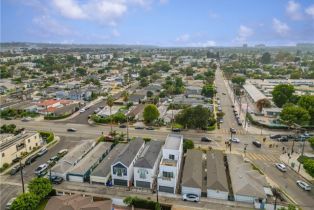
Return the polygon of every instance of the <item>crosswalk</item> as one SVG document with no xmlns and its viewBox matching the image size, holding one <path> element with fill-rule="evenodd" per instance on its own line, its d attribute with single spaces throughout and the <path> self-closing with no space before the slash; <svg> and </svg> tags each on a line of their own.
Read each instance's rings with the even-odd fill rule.
<svg viewBox="0 0 314 210">
<path fill-rule="evenodd" d="M 230 134 L 230 128 L 222 128 L 215 130 L 215 133 L 224 134 Z M 246 134 L 246 131 L 242 129 L 237 129 L 236 135 L 239 134 L 237 135 L 242 135 Z"/>
<path fill-rule="evenodd" d="M 276 163 L 280 162 L 280 161 L 279 157 L 275 156 L 276 155 L 267 154 L 263 154 L 255 153 L 247 152 L 246 155 L 247 158 L 251 160 L 260 160 L 272 163 Z"/>
</svg>

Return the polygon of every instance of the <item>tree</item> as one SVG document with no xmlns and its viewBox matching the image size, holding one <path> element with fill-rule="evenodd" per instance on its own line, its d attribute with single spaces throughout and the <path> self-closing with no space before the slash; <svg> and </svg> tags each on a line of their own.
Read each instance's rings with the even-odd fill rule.
<svg viewBox="0 0 314 210">
<path fill-rule="evenodd" d="M 269 52 L 265 52 L 262 56 L 261 59 L 261 63 L 264 64 L 269 64 L 271 61 L 271 54 Z"/>
<path fill-rule="evenodd" d="M 0 133 L 14 133 L 15 129 L 16 129 L 16 125 L 14 124 L 10 124 L 6 125 L 8 124 L 3 124 L 0 129 Z"/>
<path fill-rule="evenodd" d="M 29 193 L 24 193 L 20 195 L 16 198 L 12 204 L 11 209 L 12 210 L 32 210 L 36 209 L 40 201 L 39 197 L 36 195 L 32 193 L 28 192 Z"/>
<path fill-rule="evenodd" d="M 184 139 L 183 144 L 183 149 L 185 154 L 187 151 L 187 149 L 193 149 L 194 147 L 194 142 L 193 141 L 188 139 Z"/>
<path fill-rule="evenodd" d="M 76 69 L 76 72 L 81 76 L 85 76 L 87 71 L 86 70 L 86 69 L 80 67 Z"/>
<path fill-rule="evenodd" d="M 125 101 L 126 103 L 129 99 L 129 95 L 128 91 L 123 91 L 122 95 L 124 103 Z"/>
<path fill-rule="evenodd" d="M 146 123 L 150 123 L 157 119 L 159 116 L 159 112 L 157 108 L 154 104 L 148 104 L 150 105 L 146 105 L 144 109 L 143 116 L 144 120 Z"/>
<path fill-rule="evenodd" d="M 300 79 L 301 78 L 301 74 L 300 70 L 296 70 L 292 71 L 290 75 L 290 79 Z"/>
<path fill-rule="evenodd" d="M 213 86 L 211 85 L 205 85 L 204 87 L 203 85 L 202 92 L 201 91 L 202 95 L 206 96 L 207 97 L 213 97 L 215 92 L 215 90 Z"/>
<path fill-rule="evenodd" d="M 188 128 L 192 128 L 207 129 L 210 116 L 211 115 L 209 109 L 205 108 L 200 105 L 199 105 L 195 107 L 190 107 L 186 108 L 180 112 L 179 113 L 174 120 L 178 123 Z"/>
<path fill-rule="evenodd" d="M 147 95 L 148 98 L 152 97 L 154 95 L 152 91 L 147 91 L 146 95 Z"/>
<path fill-rule="evenodd" d="M 283 109 L 280 114 L 280 118 L 286 125 L 290 126 L 294 124 L 297 124 L 303 126 L 308 124 L 310 119 L 310 116 L 307 110 L 301 107 L 294 105 L 285 105 Z"/>
<path fill-rule="evenodd" d="M 287 84 L 280 84 L 275 86 L 272 92 L 273 100 L 276 105 L 281 108 L 283 105 L 290 101 L 292 97 L 294 92 L 295 92 L 294 87 L 294 86 Z"/>
<path fill-rule="evenodd" d="M 268 99 L 264 98 L 265 99 L 261 99 L 257 101 L 256 105 L 259 111 L 260 112 L 261 112 L 263 108 L 269 108 L 271 105 L 271 103 Z"/>
<path fill-rule="evenodd" d="M 233 84 L 236 84 L 240 86 L 241 87 L 245 84 L 245 80 L 246 80 L 244 77 L 240 76 L 236 76 L 234 77 L 233 77 L 231 81 L 232 81 Z"/>
<path fill-rule="evenodd" d="M 147 78 L 142 78 L 140 81 L 140 87 L 144 87 L 148 86 L 149 82 Z"/>
<path fill-rule="evenodd" d="M 309 125 L 314 125 L 314 95 L 304 95 L 300 97 L 298 103 L 299 106 L 307 110 L 309 113 L 311 117 Z"/>
<path fill-rule="evenodd" d="M 38 196 L 40 200 L 46 197 L 52 190 L 52 185 L 49 179 L 45 178 L 35 178 L 31 180 L 28 186 L 29 192 L 33 193 Z"/>
<path fill-rule="evenodd" d="M 111 118 L 112 111 L 112 107 L 114 104 L 114 99 L 112 95 L 109 95 L 107 98 L 107 104 L 109 107 L 110 114 L 111 124 L 110 122 L 111 130 L 111 134 L 112 132 L 112 116 Z"/>
</svg>

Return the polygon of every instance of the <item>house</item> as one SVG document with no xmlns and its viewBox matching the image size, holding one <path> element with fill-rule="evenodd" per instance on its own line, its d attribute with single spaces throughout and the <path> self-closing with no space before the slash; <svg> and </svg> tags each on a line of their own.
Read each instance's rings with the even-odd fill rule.
<svg viewBox="0 0 314 210">
<path fill-rule="evenodd" d="M 116 114 L 119 111 L 120 107 L 121 106 L 113 106 L 110 108 L 109 106 L 105 106 L 102 110 L 97 113 L 97 115 L 101 116 L 102 117 L 108 117 L 108 116 Z"/>
<path fill-rule="evenodd" d="M 51 197 L 45 207 L 45 210 L 112 210 L 112 202 L 111 200 L 97 201 L 93 201 L 92 197 L 83 196 L 76 194 L 75 195 L 71 195 L 55 196 Z"/>
<path fill-rule="evenodd" d="M 278 117 L 282 110 L 282 108 L 272 107 L 274 108 L 263 108 L 262 113 L 265 115 L 263 116 L 272 117 Z"/>
<path fill-rule="evenodd" d="M 229 191 L 224 160 L 224 155 L 222 151 L 217 150 L 207 151 L 206 157 L 207 163 L 206 162 L 207 170 L 207 197 L 210 198 L 228 200 Z"/>
<path fill-rule="evenodd" d="M 116 159 L 111 166 L 111 174 L 113 185 L 117 185 L 126 186 L 130 187 L 132 185 L 133 181 L 133 172 L 134 164 L 139 157 L 145 145 L 145 143 L 142 139 L 138 138 L 135 140 L 130 141 L 124 150 L 120 152 L 120 153 Z"/>
<path fill-rule="evenodd" d="M 7 134 L 0 134 L 0 154 L 1 152 L 0 167 L 3 167 L 4 163 L 11 164 L 13 160 L 17 158 L 22 156 L 23 153 L 29 153 L 33 151 L 33 149 L 34 149 L 42 145 L 42 139 L 39 134 L 38 132 L 34 132 L 28 131 L 29 132 L 24 132 L 17 135 Z"/>
<path fill-rule="evenodd" d="M 140 156 L 137 160 L 134 165 L 134 186 L 137 187 L 149 188 L 151 189 L 153 188 L 154 180 L 155 180 L 154 176 L 156 176 L 159 164 L 161 157 L 161 148 L 163 144 L 162 142 L 158 141 L 151 141 L 146 144 L 144 149 Z"/>
<path fill-rule="evenodd" d="M 130 102 L 132 102 L 134 104 L 138 104 L 145 100 L 146 100 L 146 94 L 135 93 L 131 95 L 130 94 L 129 101 Z"/>
<path fill-rule="evenodd" d="M 182 159 L 183 149 L 183 135 L 175 134 L 169 134 L 166 139 L 165 143 L 162 150 L 162 159 L 159 166 L 159 172 L 158 177 L 160 177 L 158 180 L 158 190 L 162 192 L 166 192 L 175 194 L 178 185 L 179 177 L 179 173 Z"/>
<path fill-rule="evenodd" d="M 112 143 L 108 142 L 100 142 L 77 164 L 68 172 L 67 176 L 69 181 L 79 182 L 83 182 L 88 180 L 90 175 L 92 171 L 108 153 L 109 153 L 112 146 Z"/>
<path fill-rule="evenodd" d="M 251 203 L 255 205 L 259 204 L 260 208 L 264 210 L 264 205 L 266 201 L 266 193 L 264 188 L 269 186 L 264 176 L 257 171 L 253 169 L 250 163 L 244 163 L 242 155 L 232 154 L 228 154 L 227 156 L 229 171 L 231 175 L 231 180 L 234 199 L 236 201 Z"/>
<path fill-rule="evenodd" d="M 56 165 L 51 168 L 51 175 L 61 176 L 64 180 L 68 180 L 67 176 L 69 171 L 73 169 L 75 165 L 79 163 L 83 158 L 96 144 L 97 143 L 93 140 L 86 140 L 84 141 L 80 141 L 83 143 L 81 143 L 74 148 L 60 160 L 59 161 Z"/>
<path fill-rule="evenodd" d="M 201 87 L 191 86 L 187 86 L 186 89 L 185 93 L 188 95 L 200 95 L 202 91 L 202 88 Z"/>
<path fill-rule="evenodd" d="M 189 149 L 186 154 L 184 170 L 183 171 L 182 181 L 181 186 L 181 191 L 182 195 L 187 194 L 193 194 L 197 195 L 201 198 L 202 186 L 202 157 L 202 151 Z"/>
<path fill-rule="evenodd" d="M 92 172 L 90 176 L 90 183 L 96 183 L 103 184 L 105 185 L 109 179 L 109 178 L 111 174 L 111 166 L 117 157 L 126 146 L 126 144 L 117 144 L 109 153 Z"/>
</svg>

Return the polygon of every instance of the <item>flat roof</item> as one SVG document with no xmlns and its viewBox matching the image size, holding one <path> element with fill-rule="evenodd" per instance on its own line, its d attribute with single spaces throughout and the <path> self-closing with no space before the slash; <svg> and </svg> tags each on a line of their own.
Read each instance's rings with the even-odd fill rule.
<svg viewBox="0 0 314 210">
<path fill-rule="evenodd" d="M 127 145 L 126 144 L 122 144 L 120 143 L 115 146 L 104 159 L 94 170 L 91 174 L 91 176 L 104 176 L 104 177 L 111 173 L 111 166 L 113 162 L 114 162 L 116 158 L 120 153 Z"/>
<path fill-rule="evenodd" d="M 69 171 L 69 173 L 74 174 L 79 174 L 84 175 L 90 168 L 94 166 L 95 163 L 101 159 L 103 155 L 111 149 L 112 143 L 108 142 L 101 142 L 97 144 L 97 146 L 92 149 L 79 163 L 75 165 L 71 171 Z"/>
<path fill-rule="evenodd" d="M 213 150 L 211 151 L 207 151 L 206 158 L 207 156 L 207 188 L 217 190 L 228 192 L 228 185 L 225 168 L 224 163 L 224 155 L 222 151 L 217 150 Z"/>
<path fill-rule="evenodd" d="M 21 133 L 17 135 L 10 135 L 4 136 L 6 135 L 1 136 L 4 137 L 0 139 L 0 151 L 3 151 L 8 148 L 15 144 L 16 144 L 20 141 L 22 141 L 28 138 L 37 134 L 38 134 L 37 132 L 27 131 L 28 132 Z"/>
<path fill-rule="evenodd" d="M 158 157 L 160 153 L 163 142 L 159 141 L 151 141 L 147 143 L 146 143 L 145 147 L 139 158 L 137 160 L 134 165 L 134 167 L 149 168 L 153 168 Z"/>
<path fill-rule="evenodd" d="M 165 142 L 164 149 L 168 149 L 179 150 L 180 148 L 181 143 L 183 140 L 183 135 L 177 134 L 168 134 L 168 135 Z"/>
<path fill-rule="evenodd" d="M 190 149 L 187 152 L 184 167 L 182 179 L 182 186 L 197 188 L 202 188 L 202 156 L 203 152 L 198 150 Z"/>
<path fill-rule="evenodd" d="M 264 94 L 253 85 L 249 83 L 244 85 L 243 86 L 243 87 L 253 100 L 255 102 L 259 101 L 259 100 L 267 98 Z"/>
</svg>

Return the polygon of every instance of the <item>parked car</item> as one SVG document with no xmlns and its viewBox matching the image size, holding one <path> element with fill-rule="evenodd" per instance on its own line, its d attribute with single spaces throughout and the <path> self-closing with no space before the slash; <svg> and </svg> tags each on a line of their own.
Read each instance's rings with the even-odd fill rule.
<svg viewBox="0 0 314 210">
<path fill-rule="evenodd" d="M 84 109 L 82 109 L 78 112 L 83 113 L 87 110 L 83 108 Z"/>
<path fill-rule="evenodd" d="M 182 197 L 182 198 L 184 201 L 199 202 L 199 196 L 194 194 L 184 194 Z"/>
<path fill-rule="evenodd" d="M 94 110 L 94 114 L 96 114 L 102 110 L 99 108 L 98 108 Z"/>
<path fill-rule="evenodd" d="M 233 108 L 236 106 L 232 105 L 230 106 Z"/>
<path fill-rule="evenodd" d="M 236 134 L 236 129 L 234 128 L 230 128 L 230 132 L 234 134 Z"/>
<path fill-rule="evenodd" d="M 75 132 L 78 131 L 74 128 L 68 128 L 67 131 L 70 132 Z"/>
<path fill-rule="evenodd" d="M 48 160 L 56 162 L 61 158 L 57 155 L 52 157 Z"/>
<path fill-rule="evenodd" d="M 10 174 L 10 175 L 14 175 L 24 167 L 24 166 L 22 163 L 21 165 L 19 164 L 15 166 L 11 169 Z"/>
<path fill-rule="evenodd" d="M 227 94 L 223 92 L 222 94 L 225 95 Z"/>
<path fill-rule="evenodd" d="M 283 172 L 286 172 L 287 170 L 287 166 L 286 168 L 285 164 L 281 163 L 276 163 L 275 165 L 277 168 L 278 169 Z"/>
<path fill-rule="evenodd" d="M 223 118 L 220 118 L 219 121 L 220 124 L 223 123 Z"/>
<path fill-rule="evenodd" d="M 281 137 L 283 135 L 277 134 L 272 134 L 271 136 L 270 134 L 270 139 L 277 139 Z"/>
<path fill-rule="evenodd" d="M 211 142 L 213 140 L 207 137 L 202 137 L 201 140 L 203 142 Z"/>
<path fill-rule="evenodd" d="M 135 126 L 135 129 L 144 129 L 144 127 L 142 126 Z"/>
<path fill-rule="evenodd" d="M 282 136 L 276 140 L 279 140 L 277 141 L 283 142 L 287 142 L 288 141 L 288 137 L 286 136 Z"/>
<path fill-rule="evenodd" d="M 233 139 L 229 139 L 231 142 L 236 143 L 240 143 L 240 139 L 235 137 L 231 138 Z"/>
<path fill-rule="evenodd" d="M 298 186 L 302 188 L 303 190 L 307 191 L 311 191 L 311 186 L 305 182 L 301 180 L 297 180 L 296 182 Z"/>
<path fill-rule="evenodd" d="M 124 128 L 128 127 L 124 124 L 122 124 L 118 126 L 120 127 L 118 128 Z"/>
<path fill-rule="evenodd" d="M 25 164 L 28 165 L 29 165 L 36 160 L 39 156 L 36 154 L 33 155 L 26 159 Z"/>
<path fill-rule="evenodd" d="M 181 132 L 181 129 L 179 128 L 172 128 L 172 131 L 175 132 Z"/>
<path fill-rule="evenodd" d="M 45 163 L 40 165 L 35 169 L 35 174 L 39 176 L 40 175 L 42 175 L 44 171 L 46 171 L 48 167 L 48 164 Z"/>
<path fill-rule="evenodd" d="M 63 178 L 58 176 L 51 176 L 50 179 L 53 184 L 61 184 L 63 182 Z"/>
<path fill-rule="evenodd" d="M 261 148 L 261 143 L 259 141 L 255 140 L 252 142 L 254 146 L 255 145 L 257 148 Z"/>
<path fill-rule="evenodd" d="M 45 147 L 43 148 L 37 153 L 39 157 L 40 156 L 41 156 L 48 152 L 47 148 Z"/>
<path fill-rule="evenodd" d="M 68 153 L 68 149 L 63 149 L 61 150 L 56 154 L 60 157 L 62 157 Z"/>
<path fill-rule="evenodd" d="M 5 209 L 7 210 L 11 209 L 12 203 L 15 201 L 16 197 L 14 197 L 10 199 L 6 204 Z"/>
<path fill-rule="evenodd" d="M 49 167 L 51 167 L 55 165 L 57 163 L 55 161 L 49 160 L 48 159 L 47 163 Z"/>
<path fill-rule="evenodd" d="M 11 161 L 13 162 L 11 163 L 16 163 L 20 161 L 22 158 L 21 157 L 17 157 Z"/>
<path fill-rule="evenodd" d="M 156 130 L 152 127 L 146 127 L 146 130 Z"/>
<path fill-rule="evenodd" d="M 239 119 L 238 118 L 237 122 L 239 126 L 242 126 L 243 125 L 241 120 Z"/>
</svg>

